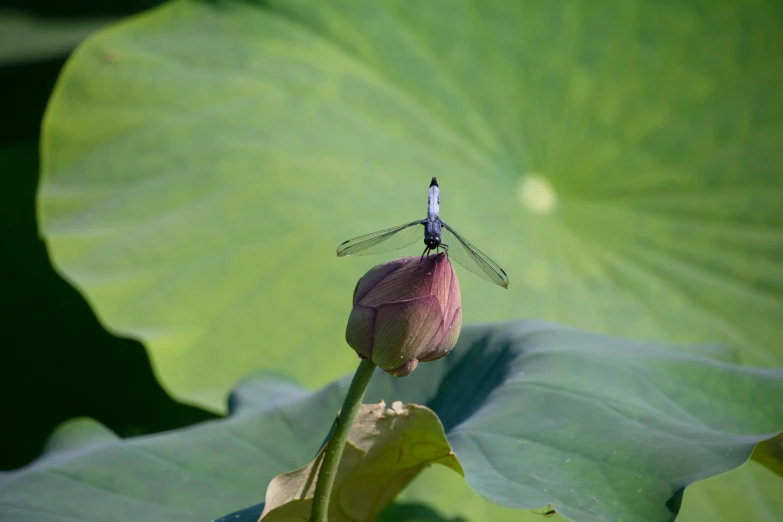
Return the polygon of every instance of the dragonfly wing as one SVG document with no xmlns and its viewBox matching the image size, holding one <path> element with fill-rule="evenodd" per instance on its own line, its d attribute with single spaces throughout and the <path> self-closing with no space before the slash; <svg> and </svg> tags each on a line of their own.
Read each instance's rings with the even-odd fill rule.
<svg viewBox="0 0 783 522">
<path fill-rule="evenodd" d="M 447 244 L 449 259 L 454 260 L 467 269 L 485 279 L 504 288 L 508 288 L 508 277 L 504 270 L 485 254 L 472 245 L 447 224 L 441 221 L 443 228 L 441 235 L 441 239 L 442 243 Z"/>
<path fill-rule="evenodd" d="M 337 250 L 337 256 L 340 257 L 354 255 L 361 255 L 374 254 L 393 251 L 410 245 L 419 240 L 423 241 L 424 237 L 423 225 L 425 220 L 418 220 L 408 223 L 383 230 L 360 236 L 342 243 Z"/>
</svg>

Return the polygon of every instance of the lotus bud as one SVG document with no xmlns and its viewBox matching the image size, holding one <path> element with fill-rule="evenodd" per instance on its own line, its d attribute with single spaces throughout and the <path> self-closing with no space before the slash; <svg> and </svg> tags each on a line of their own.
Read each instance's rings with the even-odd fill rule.
<svg viewBox="0 0 783 522">
<path fill-rule="evenodd" d="M 400 377 L 409 375 L 420 362 L 431 361 L 447 355 L 457 342 L 462 323 L 460 290 L 456 274 L 446 255 L 442 253 L 430 256 L 399 259 L 375 266 L 360 279 L 354 291 L 353 304 L 346 331 L 346 341 L 362 358 L 370 359 L 379 367 L 393 376 Z"/>
</svg>

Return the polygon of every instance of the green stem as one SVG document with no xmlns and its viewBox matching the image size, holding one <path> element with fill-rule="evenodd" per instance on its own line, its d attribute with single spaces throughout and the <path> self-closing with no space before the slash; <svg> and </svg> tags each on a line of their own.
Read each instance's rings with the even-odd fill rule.
<svg viewBox="0 0 783 522">
<path fill-rule="evenodd" d="M 376 366 L 371 360 L 363 358 L 354 376 L 338 417 L 334 432 L 325 449 L 325 455 L 319 471 L 315 490 L 312 509 L 311 522 L 327 522 L 329 502 L 338 468 L 348 436 L 349 431 L 361 404 L 367 388 Z"/>
</svg>

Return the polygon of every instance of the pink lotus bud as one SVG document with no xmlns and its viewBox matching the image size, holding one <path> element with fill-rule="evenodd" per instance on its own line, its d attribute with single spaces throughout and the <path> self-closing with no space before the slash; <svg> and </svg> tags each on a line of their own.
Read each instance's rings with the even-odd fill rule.
<svg viewBox="0 0 783 522">
<path fill-rule="evenodd" d="M 408 376 L 420 362 L 431 361 L 447 355 L 456 343 L 461 329 L 461 295 L 456 274 L 446 255 L 442 253 L 432 256 L 399 259 L 375 266 L 360 279 L 355 289 L 353 300 L 354 305 L 348 321 L 345 340 L 363 358 L 370 359 L 380 368 L 396 377 Z"/>
</svg>

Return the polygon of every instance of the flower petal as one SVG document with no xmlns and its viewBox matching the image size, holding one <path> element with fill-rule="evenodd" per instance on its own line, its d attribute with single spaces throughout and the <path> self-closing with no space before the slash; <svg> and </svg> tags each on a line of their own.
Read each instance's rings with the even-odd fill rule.
<svg viewBox="0 0 783 522">
<path fill-rule="evenodd" d="M 435 296 L 426 296 L 421 298 L 382 305 L 378 307 L 375 324 L 375 343 L 372 352 L 372 360 L 381 368 L 386 371 L 398 368 L 402 364 L 432 350 L 431 344 L 441 328 L 443 319 L 439 301 Z"/>
<path fill-rule="evenodd" d="M 353 299 L 354 304 L 359 303 L 366 297 L 368 293 L 388 276 L 403 267 L 409 258 L 403 258 L 377 265 L 372 268 L 363 276 L 359 280 L 355 288 Z"/>
<path fill-rule="evenodd" d="M 441 304 L 441 307 L 444 312 L 444 316 L 451 315 L 445 313 L 453 297 L 453 288 L 458 286 L 456 279 L 456 274 L 450 262 L 444 253 L 431 258 L 434 264 L 434 272 L 432 277 L 431 294 L 437 296 Z M 454 308 L 460 304 L 458 300 L 456 306 L 452 308 L 452 314 Z M 459 293 L 456 298 L 459 299 Z"/>
<path fill-rule="evenodd" d="M 395 377 L 404 377 L 410 375 L 417 366 L 419 361 L 415 358 L 409 360 L 398 368 L 393 369 L 386 371 L 390 374 Z"/>
<path fill-rule="evenodd" d="M 462 323 L 462 309 L 460 306 L 451 318 L 444 322 L 444 325 L 439 332 L 439 339 L 436 340 L 437 342 L 430 352 L 419 357 L 419 362 L 429 362 L 440 358 L 446 355 L 452 350 L 456 343 L 460 334 Z"/>
<path fill-rule="evenodd" d="M 361 304 L 369 306 L 377 306 L 386 303 L 411 300 L 432 294 L 433 279 L 438 268 L 440 256 L 427 256 L 423 258 L 418 257 L 399 260 L 405 262 L 398 269 L 390 273 L 370 290 L 362 295 Z"/>
<path fill-rule="evenodd" d="M 376 309 L 366 307 L 359 305 L 354 305 L 348 320 L 346 331 L 346 341 L 357 353 L 369 359 L 372 358 L 374 340 L 373 335 L 376 319 Z"/>
</svg>

